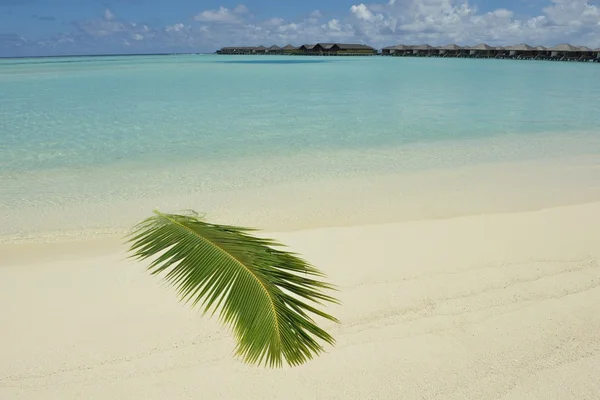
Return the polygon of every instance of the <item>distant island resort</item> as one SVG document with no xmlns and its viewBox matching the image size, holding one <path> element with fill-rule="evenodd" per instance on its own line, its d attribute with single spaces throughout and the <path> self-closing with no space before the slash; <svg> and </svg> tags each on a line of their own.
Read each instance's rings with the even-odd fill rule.
<svg viewBox="0 0 600 400">
<path fill-rule="evenodd" d="M 327 43 L 319 43 L 315 44 L 305 44 L 298 47 L 291 45 L 281 47 L 274 45 L 269 47 L 261 46 L 223 47 L 215 53 L 226 55 L 293 55 L 316 56 L 375 56 L 426 57 L 471 58 L 539 60 L 560 61 L 600 62 L 600 48 L 592 49 L 585 46 L 576 46 L 564 43 L 549 48 L 542 46 L 531 46 L 527 44 L 521 44 L 509 46 L 491 46 L 484 43 L 473 46 L 461 46 L 454 44 L 436 47 L 425 44 L 421 45 L 405 45 L 401 44 L 383 48 L 381 52 L 370 46 L 362 44 Z"/>
</svg>

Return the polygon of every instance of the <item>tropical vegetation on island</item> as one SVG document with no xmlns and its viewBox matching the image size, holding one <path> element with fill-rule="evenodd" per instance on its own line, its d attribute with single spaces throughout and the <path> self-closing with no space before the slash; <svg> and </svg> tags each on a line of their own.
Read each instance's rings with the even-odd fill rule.
<svg viewBox="0 0 600 400">
<path fill-rule="evenodd" d="M 297 255 L 280 249 L 281 244 L 271 239 L 261 238 L 251 235 L 252 229 L 234 226 L 212 224 L 204 221 L 198 214 L 192 211 L 187 214 L 165 214 L 155 211 L 155 215 L 135 226 L 129 237 L 131 257 L 140 260 L 152 259 L 147 269 L 154 275 L 162 274 L 166 280 L 177 289 L 182 300 L 201 307 L 212 315 L 217 312 L 221 322 L 232 329 L 237 343 L 236 353 L 244 362 L 272 367 L 281 367 L 284 362 L 291 366 L 300 365 L 325 350 L 319 341 L 334 345 L 334 338 L 316 324 L 312 317 L 316 316 L 338 323 L 336 318 L 318 309 L 318 305 L 339 302 L 325 292 L 334 289 L 332 285 L 321 280 L 324 274 Z"/>
</svg>

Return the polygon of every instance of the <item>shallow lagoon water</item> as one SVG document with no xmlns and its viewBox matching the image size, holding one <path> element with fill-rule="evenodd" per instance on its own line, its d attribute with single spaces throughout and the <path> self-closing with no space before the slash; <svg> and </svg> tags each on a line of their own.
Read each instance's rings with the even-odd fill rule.
<svg viewBox="0 0 600 400">
<path fill-rule="evenodd" d="M 168 194 L 250 187 L 306 180 L 531 159 L 600 153 L 600 112 L 600 68 L 594 64 L 480 60 L 367 57 L 321 58 L 210 55 L 206 56 L 149 56 L 0 60 L 0 216 L 37 212 L 42 219 L 56 208 L 156 197 Z M 9 222 L 0 227 L 0 234 L 14 234 Z"/>
</svg>

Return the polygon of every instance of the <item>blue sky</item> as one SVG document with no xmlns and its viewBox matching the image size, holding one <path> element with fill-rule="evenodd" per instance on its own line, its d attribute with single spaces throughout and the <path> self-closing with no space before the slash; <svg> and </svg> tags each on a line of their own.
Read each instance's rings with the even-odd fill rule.
<svg viewBox="0 0 600 400">
<path fill-rule="evenodd" d="M 485 42 L 492 44 L 514 44 L 524 42 L 532 44 L 552 45 L 564 42 L 600 48 L 600 6 L 596 0 L 389 0 L 371 3 L 350 0 L 304 1 L 260 0 L 233 1 L 219 0 L 0 0 L 0 56 L 71 54 L 169 52 L 210 52 L 224 45 L 293 44 L 321 41 L 338 41 L 367 43 L 377 47 L 399 43 L 470 44 Z"/>
</svg>

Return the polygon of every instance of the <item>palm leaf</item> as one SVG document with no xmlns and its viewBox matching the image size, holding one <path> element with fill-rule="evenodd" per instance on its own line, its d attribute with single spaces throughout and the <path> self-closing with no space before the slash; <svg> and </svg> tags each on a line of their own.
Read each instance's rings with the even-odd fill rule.
<svg viewBox="0 0 600 400">
<path fill-rule="evenodd" d="M 310 314 L 338 323 L 336 318 L 316 308 L 327 302 L 338 303 L 336 299 L 326 294 L 326 290 L 334 289 L 331 285 L 320 280 L 325 275 L 295 254 L 278 249 L 282 245 L 271 239 L 258 238 L 249 234 L 253 229 L 206 223 L 194 212 L 187 215 L 163 214 L 155 211 L 155 215 L 138 224 L 130 235 L 132 257 L 141 260 L 153 258 L 147 269 L 153 274 L 164 274 L 165 279 L 177 288 L 181 299 L 194 305 L 200 304 L 206 312 L 219 312 L 220 321 L 232 329 L 237 342 L 236 352 L 246 363 L 280 367 L 284 360 L 291 366 L 299 365 L 313 358 L 324 350 L 318 340 L 334 345 L 332 336 L 317 326 Z"/>
</svg>

